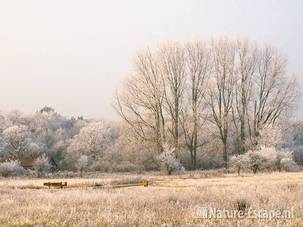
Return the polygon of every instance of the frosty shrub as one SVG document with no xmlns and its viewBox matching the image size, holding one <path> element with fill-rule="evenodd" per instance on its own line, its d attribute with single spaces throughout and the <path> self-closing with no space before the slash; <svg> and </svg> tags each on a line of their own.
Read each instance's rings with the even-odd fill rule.
<svg viewBox="0 0 303 227">
<path fill-rule="evenodd" d="M 231 168 L 232 168 L 237 171 L 239 177 L 241 172 L 241 171 L 249 167 L 249 159 L 248 155 L 244 154 L 245 155 L 239 155 L 233 156 L 230 158 L 230 162 Z"/>
<path fill-rule="evenodd" d="M 262 148 L 255 153 L 266 160 L 260 165 L 265 169 L 271 170 L 286 171 L 294 171 L 297 167 L 296 163 L 294 161 L 293 156 L 293 152 L 285 149 L 278 150 L 273 147 L 260 147 Z"/>
<path fill-rule="evenodd" d="M 267 148 L 263 147 L 259 150 L 252 151 L 248 151 L 247 153 L 241 155 L 233 156 L 230 158 L 230 162 L 231 168 L 235 169 L 237 172 L 239 176 L 241 171 L 242 170 L 247 169 L 251 169 L 254 174 L 255 174 L 260 170 L 268 169 L 272 168 L 275 164 L 276 150 L 273 148 Z"/>
<path fill-rule="evenodd" d="M 260 166 L 261 168 L 259 169 L 275 170 L 276 168 L 276 164 L 277 156 L 278 152 L 275 147 L 268 147 L 262 146 L 260 149 L 255 151 L 256 155 L 258 155 L 263 161 Z"/>
<path fill-rule="evenodd" d="M 246 155 L 248 156 L 249 162 L 250 167 L 254 174 L 256 174 L 259 170 L 263 170 L 268 169 L 266 170 L 272 169 L 274 168 L 276 160 L 276 149 L 273 147 L 266 147 L 262 146 L 259 150 L 251 151 L 247 152 Z"/>
<path fill-rule="evenodd" d="M 88 157 L 85 155 L 81 155 L 79 159 L 77 161 L 77 168 L 80 172 L 80 177 L 84 176 L 83 175 L 83 172 L 88 165 Z"/>
<path fill-rule="evenodd" d="M 303 146 L 301 145 L 299 146 L 298 147 L 294 149 L 294 153 L 293 154 L 295 162 L 299 165 L 303 165 Z"/>
<path fill-rule="evenodd" d="M 180 162 L 176 157 L 174 149 L 171 148 L 167 145 L 164 146 L 164 150 L 158 157 L 158 158 L 160 162 L 161 170 L 167 174 L 170 175 L 174 172 L 180 172 L 184 171 L 184 167 L 182 166 Z"/>
<path fill-rule="evenodd" d="M 26 172 L 26 171 L 20 164 L 20 162 L 16 161 L 9 161 L 1 163 L 0 164 L 0 175 L 4 177 L 15 176 L 21 176 L 25 174 Z"/>
<path fill-rule="evenodd" d="M 298 166 L 294 160 L 293 152 L 288 150 L 282 150 L 277 152 L 276 165 L 278 170 L 281 171 L 287 171 L 291 172 L 296 170 Z"/>
<path fill-rule="evenodd" d="M 46 155 L 41 155 L 43 156 L 38 157 L 34 162 L 33 166 L 37 176 L 39 177 L 43 177 L 45 174 L 45 173 L 49 172 L 49 171 L 51 168 L 51 166 L 48 159 Z"/>
<path fill-rule="evenodd" d="M 248 168 L 252 170 L 255 175 L 259 171 L 264 170 L 295 171 L 297 168 L 296 164 L 293 159 L 293 152 L 286 150 L 277 150 L 273 147 L 269 147 L 261 146 L 259 150 L 249 151 L 245 154 L 231 157 L 230 162 L 232 168 L 236 169 L 239 176 L 241 170 Z"/>
<path fill-rule="evenodd" d="M 297 165 L 294 161 L 293 159 L 289 158 L 282 158 L 280 164 L 281 162 L 281 169 L 285 171 L 292 172 L 296 171 L 298 170 L 298 166 Z"/>
</svg>

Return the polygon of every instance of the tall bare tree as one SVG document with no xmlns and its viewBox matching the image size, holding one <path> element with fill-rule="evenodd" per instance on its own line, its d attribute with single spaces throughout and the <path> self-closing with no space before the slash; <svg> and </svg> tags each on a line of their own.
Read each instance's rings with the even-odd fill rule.
<svg viewBox="0 0 303 227">
<path fill-rule="evenodd" d="M 117 94 L 114 106 L 119 114 L 131 127 L 136 135 L 142 140 L 155 143 L 159 151 L 163 151 L 163 144 L 165 141 L 165 124 L 163 108 L 164 96 L 164 89 L 163 82 L 160 75 L 157 57 L 152 54 L 149 49 L 137 55 L 135 63 L 135 75 L 129 78 L 124 84 L 124 86 L 121 91 Z"/>
<path fill-rule="evenodd" d="M 212 121 L 218 129 L 219 133 L 219 137 L 222 143 L 223 147 L 223 158 L 225 167 L 227 167 L 228 161 L 228 150 L 227 152 L 228 139 L 230 128 L 230 124 L 232 117 L 232 107 L 234 98 L 235 86 L 236 82 L 235 69 L 235 43 L 227 39 L 222 39 L 218 40 L 212 40 L 212 72 L 210 81 L 209 94 L 209 106 L 211 110 L 212 117 Z"/>
<path fill-rule="evenodd" d="M 261 129 L 267 126 L 275 124 L 283 114 L 287 113 L 294 105 L 298 96 L 297 82 L 294 77 L 288 78 L 286 75 L 286 58 L 276 49 L 268 45 L 263 46 L 265 47 L 259 48 L 258 55 L 257 67 L 255 75 L 253 79 L 253 93 L 251 99 L 250 111 L 253 113 L 251 117 L 247 116 L 251 119 L 248 121 L 250 134 L 256 144 Z"/>
<path fill-rule="evenodd" d="M 235 105 L 233 108 L 233 119 L 237 134 L 239 134 L 237 137 L 237 154 L 243 154 L 246 148 L 245 148 L 247 129 L 247 121 L 246 116 L 248 113 L 248 106 L 251 98 L 252 92 L 252 85 L 254 76 L 256 72 L 256 67 L 258 59 L 257 47 L 254 43 L 252 44 L 247 40 L 236 40 L 236 60 L 237 64 L 236 69 L 237 80 L 235 96 Z"/>
<path fill-rule="evenodd" d="M 205 144 L 207 142 L 202 138 L 201 131 L 206 120 L 207 115 L 205 106 L 206 84 L 208 78 L 210 73 L 210 51 L 206 43 L 202 41 L 195 41 L 197 42 L 188 43 L 185 48 L 186 54 L 186 71 L 187 77 L 186 96 L 183 107 L 181 111 L 181 115 L 182 119 L 181 123 L 183 130 L 185 144 L 190 153 L 191 165 L 191 169 L 196 169 L 197 163 L 197 149 Z"/>
<path fill-rule="evenodd" d="M 181 44 L 175 43 L 169 43 L 161 47 L 160 51 L 160 55 L 161 73 L 164 86 L 164 92 L 167 110 L 170 117 L 171 125 L 168 129 L 171 133 L 173 139 L 173 143 L 176 154 L 178 153 L 179 149 L 179 130 L 180 126 L 179 124 L 182 102 L 186 79 L 186 68 L 185 53 L 184 49 Z"/>
</svg>

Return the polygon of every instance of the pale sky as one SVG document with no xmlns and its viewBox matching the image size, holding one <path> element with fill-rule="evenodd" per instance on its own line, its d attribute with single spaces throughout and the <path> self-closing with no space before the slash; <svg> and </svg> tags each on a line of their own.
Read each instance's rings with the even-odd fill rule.
<svg viewBox="0 0 303 227">
<path fill-rule="evenodd" d="M 46 105 L 54 107 L 56 111 L 68 116 L 74 115 L 88 117 L 113 119 L 116 115 L 111 106 L 113 95 L 125 76 L 130 75 L 132 68 L 132 60 L 137 51 L 148 46 L 154 46 L 166 40 L 184 41 L 201 38 L 207 38 L 225 35 L 245 37 L 255 41 L 266 42 L 278 47 L 289 57 L 289 71 L 298 73 L 303 85 L 303 0 L 192 0 L 114 0 L 103 1 L 83 0 L 0 0 L 0 110 L 18 109 L 28 114 Z"/>
</svg>

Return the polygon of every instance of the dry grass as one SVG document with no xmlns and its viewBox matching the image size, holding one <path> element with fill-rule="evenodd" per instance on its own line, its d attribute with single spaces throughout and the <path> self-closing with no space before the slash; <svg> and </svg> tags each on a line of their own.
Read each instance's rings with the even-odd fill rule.
<svg viewBox="0 0 303 227">
<path fill-rule="evenodd" d="M 0 226 L 7 226 L 225 226 L 272 226 L 288 226 L 303 226 L 303 173 L 272 173 L 274 174 L 247 175 L 243 177 L 238 177 L 234 175 L 225 175 L 207 178 L 202 174 L 190 174 L 169 177 L 140 175 L 107 177 L 87 179 L 62 179 L 67 182 L 69 187 L 65 189 L 48 189 L 41 187 L 42 183 L 50 180 L 12 179 L 0 179 Z M 207 220 L 199 219 L 196 213 L 196 207 L 208 207 L 232 209 L 239 207 L 244 207 L 248 206 L 254 209 L 287 209 L 294 208 L 295 218 L 287 221 L 246 219 L 242 220 L 233 220 L 213 219 Z M 94 188 L 94 184 L 104 184 L 136 182 L 146 178 L 153 182 L 151 187 L 146 188 L 142 186 L 136 187 L 112 189 L 102 189 Z"/>
</svg>

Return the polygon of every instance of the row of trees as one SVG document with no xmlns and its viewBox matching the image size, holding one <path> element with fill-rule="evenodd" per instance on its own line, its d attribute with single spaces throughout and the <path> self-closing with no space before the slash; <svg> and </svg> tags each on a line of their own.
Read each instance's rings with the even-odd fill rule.
<svg viewBox="0 0 303 227">
<path fill-rule="evenodd" d="M 143 143 L 135 138 L 133 132 L 129 125 L 104 121 L 87 120 L 80 118 L 69 119 L 58 114 L 53 111 L 40 111 L 34 114 L 26 115 L 16 112 L 1 114 L 1 129 L 0 138 L 1 142 L 0 157 L 0 175 L 7 176 L 13 175 L 30 174 L 34 170 L 35 175 L 41 176 L 55 166 L 52 170 L 87 171 L 117 172 L 158 170 L 162 168 L 169 174 L 177 170 L 188 169 L 191 165 L 188 155 L 188 151 L 181 150 L 176 160 L 174 148 L 165 143 L 162 154 L 156 153 L 151 143 Z M 263 129 L 258 142 L 260 149 L 256 151 L 250 151 L 244 154 L 230 157 L 230 167 L 234 168 L 239 171 L 244 170 L 293 170 L 298 169 L 292 159 L 298 164 L 303 164 L 303 125 L 301 120 L 287 121 L 287 127 L 282 125 Z M 198 168 L 208 169 L 222 167 L 222 157 L 221 152 L 216 145 L 218 141 L 214 138 L 205 145 L 203 150 L 199 150 L 197 157 Z"/>
<path fill-rule="evenodd" d="M 262 45 L 244 40 L 233 40 L 225 38 L 216 40 L 189 42 L 184 44 L 176 43 L 166 43 L 153 51 L 149 49 L 140 52 L 135 59 L 134 74 L 127 78 L 122 87 L 117 93 L 114 106 L 118 113 L 131 129 L 137 140 L 151 145 L 159 153 L 163 152 L 164 144 L 171 144 L 177 157 L 184 149 L 189 152 L 192 170 L 197 168 L 197 152 L 213 141 L 219 140 L 225 168 L 228 166 L 228 153 L 241 154 L 257 146 L 264 128 L 282 124 L 284 119 L 290 114 L 298 98 L 298 90 L 295 78 L 286 75 L 286 58 L 275 48 L 269 45 Z"/>
<path fill-rule="evenodd" d="M 60 165 L 66 150 L 69 145 L 71 138 L 78 134 L 81 128 L 85 126 L 88 123 L 81 117 L 77 119 L 73 118 L 69 119 L 57 113 L 51 107 L 45 107 L 35 113 L 26 115 L 18 111 L 13 111 L 6 113 L 0 113 L 0 161 L 13 161 L 13 165 L 17 162 L 24 167 L 33 167 L 36 161 L 37 168 L 40 169 L 43 162 L 45 166 L 52 164 L 57 168 L 61 167 Z"/>
<path fill-rule="evenodd" d="M 142 145 L 130 140 L 128 136 L 128 130 L 119 122 L 113 122 L 101 120 L 89 120 L 82 117 L 74 118 L 68 118 L 59 114 L 53 109 L 49 107 L 45 107 L 40 110 L 32 114 L 24 114 L 18 111 L 4 112 L 0 112 L 0 175 L 7 176 L 24 174 L 33 170 L 33 174 L 40 176 L 52 170 L 82 171 L 86 170 L 93 171 L 113 172 L 114 171 L 131 171 L 154 170 L 158 168 L 156 161 L 150 152 L 145 151 L 146 147 Z"/>
</svg>

